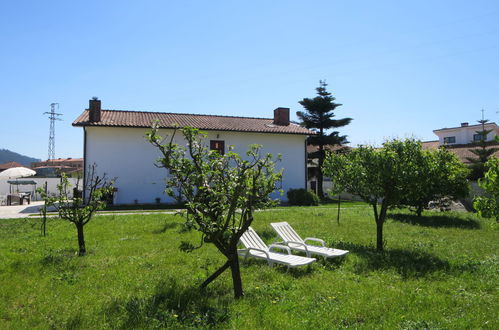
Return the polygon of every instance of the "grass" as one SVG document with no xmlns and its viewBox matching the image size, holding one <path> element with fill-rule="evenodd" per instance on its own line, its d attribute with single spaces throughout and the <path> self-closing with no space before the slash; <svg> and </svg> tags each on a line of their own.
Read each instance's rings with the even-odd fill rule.
<svg viewBox="0 0 499 330">
<path fill-rule="evenodd" d="M 200 237 L 198 233 L 183 230 L 182 220 L 179 216 L 155 214 L 119 216 L 98 216 L 86 226 L 87 257 L 76 257 L 76 232 L 70 224 L 57 219 L 48 219 L 48 237 L 39 236 L 39 219 L 0 220 L 0 328 L 212 328 L 288 328 L 292 329 L 373 328 L 412 329 L 498 328 L 498 257 L 497 225 L 466 213 L 424 213 L 425 217 L 420 220 L 404 210 L 391 214 L 385 226 L 386 252 L 380 253 L 374 249 L 375 227 L 370 208 L 354 205 L 343 210 L 340 225 L 336 224 L 336 208 L 331 207 L 289 207 L 256 213 L 253 228 L 269 243 L 278 240 L 269 226 L 269 222 L 286 220 L 304 237 L 313 236 L 325 239 L 329 245 L 350 250 L 350 254 L 342 260 L 320 261 L 308 268 L 287 270 L 281 267 L 270 268 L 260 261 L 248 261 L 241 266 L 245 298 L 234 301 L 229 271 L 211 284 L 206 291 L 199 291 L 197 286 L 222 263 L 223 259 L 212 245 L 207 245 L 189 254 L 177 249 L 183 240 L 198 245 Z"/>
</svg>

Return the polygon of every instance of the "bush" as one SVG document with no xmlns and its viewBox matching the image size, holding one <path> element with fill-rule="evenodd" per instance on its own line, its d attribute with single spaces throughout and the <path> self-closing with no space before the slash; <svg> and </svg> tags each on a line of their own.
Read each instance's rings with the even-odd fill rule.
<svg viewBox="0 0 499 330">
<path fill-rule="evenodd" d="M 287 193 L 288 200 L 291 205 L 306 206 L 315 206 L 319 205 L 319 199 L 317 195 L 313 192 L 302 188 L 300 189 L 290 189 Z"/>
</svg>

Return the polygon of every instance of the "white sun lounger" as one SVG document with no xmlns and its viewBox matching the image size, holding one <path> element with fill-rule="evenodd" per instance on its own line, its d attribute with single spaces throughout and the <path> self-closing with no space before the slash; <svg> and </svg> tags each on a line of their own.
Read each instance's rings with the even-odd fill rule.
<svg viewBox="0 0 499 330">
<path fill-rule="evenodd" d="M 325 242 L 321 239 L 315 238 L 306 238 L 303 240 L 290 225 L 286 222 L 279 222 L 277 223 L 271 223 L 272 227 L 283 241 L 284 244 L 294 250 L 300 251 L 306 253 L 307 257 L 314 255 L 319 255 L 328 258 L 340 257 L 346 255 L 350 251 L 331 248 L 325 246 Z M 317 242 L 321 244 L 321 246 L 311 245 L 307 244 L 306 241 L 313 241 Z"/>
<path fill-rule="evenodd" d="M 244 245 L 245 249 L 239 249 L 238 254 L 246 259 L 248 257 L 252 257 L 266 260 L 271 268 L 275 263 L 284 265 L 290 268 L 308 265 L 316 261 L 316 259 L 314 258 L 292 255 L 290 248 L 284 245 L 273 244 L 269 246 L 267 246 L 250 226 L 247 231 L 240 237 L 240 242 Z M 281 249 L 287 251 L 287 254 L 272 252 L 273 249 Z"/>
</svg>

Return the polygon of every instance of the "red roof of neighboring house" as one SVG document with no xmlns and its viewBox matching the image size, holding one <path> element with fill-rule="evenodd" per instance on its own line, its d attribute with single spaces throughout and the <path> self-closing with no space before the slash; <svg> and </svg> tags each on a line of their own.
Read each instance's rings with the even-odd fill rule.
<svg viewBox="0 0 499 330">
<path fill-rule="evenodd" d="M 59 163 L 66 162 L 64 163 L 71 162 L 83 162 L 83 158 L 57 158 L 59 159 L 54 159 L 38 162 L 35 163 Z"/>
<path fill-rule="evenodd" d="M 444 147 L 453 153 L 464 163 L 470 163 L 466 158 L 477 158 L 469 149 L 476 149 L 480 147 L 472 144 L 467 144 L 465 145 L 448 145 Z M 438 141 L 430 141 L 422 143 L 424 150 L 438 149 L 440 146 Z M 488 148 L 499 148 L 499 143 L 497 143 L 487 147 Z M 496 151 L 492 156 L 499 157 L 499 151 Z"/>
<path fill-rule="evenodd" d="M 429 150 L 438 149 L 440 145 L 438 140 L 434 141 L 428 141 L 422 142 L 422 149 L 425 150 Z"/>
<path fill-rule="evenodd" d="M 273 124 L 273 119 L 244 117 L 190 114 L 171 113 L 149 112 L 114 110 L 101 110 L 101 120 L 97 122 L 89 122 L 89 111 L 85 110 L 73 123 L 73 126 L 92 126 L 115 127 L 131 127 L 150 128 L 153 123 L 159 119 L 159 128 L 172 128 L 176 126 L 182 127 L 189 126 L 204 130 L 247 132 L 270 133 L 291 134 L 314 135 L 315 133 L 305 128 L 293 123 L 286 125 L 277 125 Z"/>
<path fill-rule="evenodd" d="M 26 167 L 16 162 L 8 162 L 6 163 L 0 164 L 0 171 L 15 167 Z"/>
</svg>

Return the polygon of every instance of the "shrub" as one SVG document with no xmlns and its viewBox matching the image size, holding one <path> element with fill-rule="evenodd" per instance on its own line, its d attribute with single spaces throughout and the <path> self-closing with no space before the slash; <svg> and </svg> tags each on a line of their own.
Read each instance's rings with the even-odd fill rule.
<svg viewBox="0 0 499 330">
<path fill-rule="evenodd" d="M 300 189 L 290 189 L 287 193 L 288 200 L 291 205 L 306 206 L 315 206 L 319 205 L 319 199 L 317 195 L 313 192 L 302 188 Z"/>
</svg>

